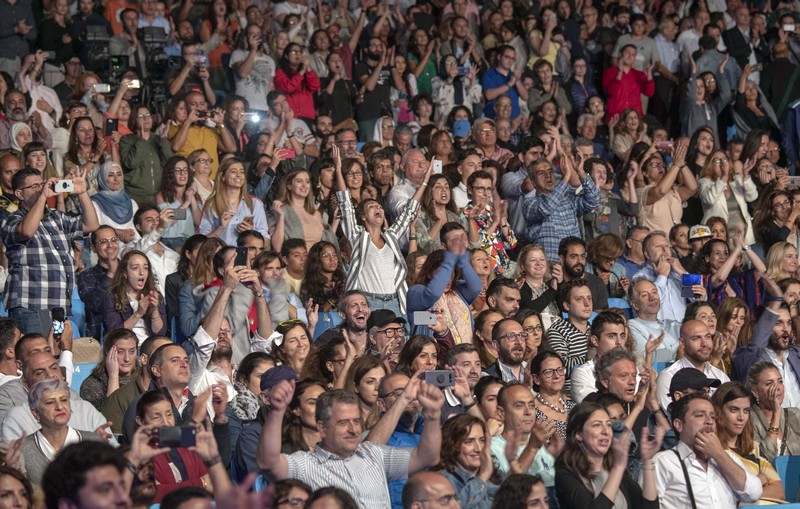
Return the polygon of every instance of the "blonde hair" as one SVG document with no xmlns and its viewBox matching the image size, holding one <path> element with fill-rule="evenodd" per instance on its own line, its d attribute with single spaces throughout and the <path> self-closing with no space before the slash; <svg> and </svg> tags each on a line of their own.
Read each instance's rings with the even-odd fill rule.
<svg viewBox="0 0 800 509">
<path fill-rule="evenodd" d="M 770 278 L 775 281 L 782 279 L 780 276 L 780 269 L 781 263 L 788 250 L 791 248 L 797 250 L 797 248 L 792 244 L 788 242 L 779 242 L 772 245 L 765 258 L 765 264 L 767 268 L 766 277 Z"/>
<path fill-rule="evenodd" d="M 304 168 L 297 168 L 288 173 L 283 179 L 281 183 L 278 200 L 287 205 L 291 205 L 289 187 L 295 178 L 302 173 L 308 174 L 309 180 L 311 177 L 310 172 Z M 304 200 L 303 207 L 308 214 L 313 215 L 317 212 L 314 201 L 314 194 L 310 191 Z"/>
<path fill-rule="evenodd" d="M 525 265 L 526 258 L 530 252 L 536 251 L 540 251 L 546 258 L 546 254 L 543 246 L 536 244 L 529 244 L 523 248 L 517 259 L 517 266 L 513 278 L 517 283 L 521 283 L 526 277 L 524 265 Z M 542 280 L 548 281 L 551 277 L 549 264 L 546 264 L 546 270 Z"/>
<path fill-rule="evenodd" d="M 207 208 L 209 205 L 220 218 L 228 209 L 229 204 L 225 195 L 224 185 L 221 184 L 222 178 L 225 174 L 234 164 L 238 164 L 242 166 L 242 171 L 246 173 L 244 162 L 236 157 L 232 157 L 224 161 L 219 168 L 217 182 L 213 190 L 206 203 Z M 247 188 L 247 179 L 243 177 L 243 182 L 240 191 L 240 200 L 243 199 L 251 212 L 254 210 L 252 197 L 250 195 Z"/>
</svg>

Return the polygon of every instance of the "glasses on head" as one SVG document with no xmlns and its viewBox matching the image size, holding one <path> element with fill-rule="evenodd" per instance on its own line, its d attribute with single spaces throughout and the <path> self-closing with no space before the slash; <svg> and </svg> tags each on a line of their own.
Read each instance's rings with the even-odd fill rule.
<svg viewBox="0 0 800 509">
<path fill-rule="evenodd" d="M 488 194 L 493 192 L 495 188 L 493 187 L 483 187 L 473 186 L 472 189 L 474 193 Z"/>
<path fill-rule="evenodd" d="M 174 168 L 174 173 L 179 174 L 188 174 L 190 170 L 189 169 L 188 167 L 183 167 L 179 168 L 178 167 Z"/>
<path fill-rule="evenodd" d="M 289 319 L 291 320 L 286 320 L 279 323 L 277 327 L 286 327 L 295 325 L 299 325 L 303 324 L 303 321 L 299 319 Z"/>
<path fill-rule="evenodd" d="M 528 336 L 528 332 L 521 332 L 519 333 L 508 333 L 500 337 L 504 339 L 510 342 L 520 341 L 524 343 Z"/>
<path fill-rule="evenodd" d="M 544 330 L 542 325 L 538 325 L 536 326 L 528 326 L 523 328 L 524 332 L 528 334 L 532 334 L 536 332 L 540 332 Z"/>
<path fill-rule="evenodd" d="M 402 327 L 398 328 L 389 328 L 382 331 L 377 332 L 385 334 L 387 338 L 404 337 L 405 333 L 404 329 Z"/>
<path fill-rule="evenodd" d="M 19 188 L 19 190 L 23 190 L 30 189 L 39 190 L 43 189 L 44 185 L 44 182 L 38 182 L 40 183 L 31 184 L 31 185 Z"/>
<path fill-rule="evenodd" d="M 305 504 L 306 500 L 298 497 L 294 497 L 292 498 L 286 498 L 279 501 L 277 503 L 278 506 L 285 505 L 295 508 L 302 508 Z"/>
<path fill-rule="evenodd" d="M 553 368 L 542 370 L 539 375 L 546 378 L 551 378 L 555 375 L 563 376 L 566 372 L 566 370 L 563 366 L 558 368 Z"/>
</svg>

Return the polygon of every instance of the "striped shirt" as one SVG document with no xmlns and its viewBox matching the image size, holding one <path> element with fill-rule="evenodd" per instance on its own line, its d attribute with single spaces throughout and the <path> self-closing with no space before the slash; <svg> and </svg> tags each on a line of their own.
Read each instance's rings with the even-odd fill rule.
<svg viewBox="0 0 800 509">
<path fill-rule="evenodd" d="M 358 288 L 359 275 L 363 268 L 370 248 L 371 237 L 368 231 L 357 223 L 349 191 L 338 191 L 337 198 L 342 216 L 341 222 L 342 230 L 352 247 L 352 251 L 349 270 L 346 283 L 346 290 L 359 290 L 371 293 L 378 293 L 373 288 Z M 420 204 L 415 200 L 409 200 L 391 227 L 385 230 L 381 234 L 386 244 L 392 251 L 395 263 L 391 278 L 400 305 L 401 315 L 406 315 L 406 296 L 408 289 L 406 282 L 407 268 L 404 257 L 401 251 L 401 244 L 407 233 L 410 223 L 415 217 Z"/>
<path fill-rule="evenodd" d="M 388 488 L 388 481 L 398 480 L 407 478 L 410 458 L 414 449 L 385 446 L 363 441 L 358 447 L 354 454 L 347 458 L 343 458 L 325 451 L 321 446 L 317 446 L 314 452 L 299 451 L 287 456 L 288 468 L 288 477 L 301 480 L 307 483 L 315 490 L 329 486 L 337 487 L 349 493 L 362 509 L 389 509 L 391 505 Z"/>
<path fill-rule="evenodd" d="M 566 371 L 564 391 L 570 392 L 570 380 L 573 370 L 587 361 L 587 356 L 590 331 L 582 332 L 577 328 L 567 319 L 561 319 L 554 322 L 547 331 L 546 336 L 546 340 L 552 349 L 561 356 Z"/>
</svg>

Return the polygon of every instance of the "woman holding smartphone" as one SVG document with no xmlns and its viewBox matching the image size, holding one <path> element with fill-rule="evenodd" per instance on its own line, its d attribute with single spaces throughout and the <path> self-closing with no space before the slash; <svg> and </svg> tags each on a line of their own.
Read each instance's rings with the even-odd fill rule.
<svg viewBox="0 0 800 509">
<path fill-rule="evenodd" d="M 179 249 L 187 239 L 195 233 L 196 226 L 200 224 L 202 211 L 202 204 L 198 203 L 198 196 L 194 184 L 192 172 L 187 159 L 181 156 L 173 156 L 167 161 L 159 190 L 156 195 L 156 203 L 159 209 L 171 208 L 175 210 L 175 223 L 167 228 L 162 235 L 161 242 L 173 249 Z"/>
</svg>

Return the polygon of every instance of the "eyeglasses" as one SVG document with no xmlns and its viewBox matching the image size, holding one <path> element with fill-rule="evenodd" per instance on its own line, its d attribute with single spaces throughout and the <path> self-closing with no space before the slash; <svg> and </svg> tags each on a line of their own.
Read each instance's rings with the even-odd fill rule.
<svg viewBox="0 0 800 509">
<path fill-rule="evenodd" d="M 403 328 L 390 328 L 377 332 L 382 333 L 386 335 L 386 337 L 391 339 L 397 337 L 402 337 L 406 334 Z"/>
<path fill-rule="evenodd" d="M 473 186 L 472 188 L 473 192 L 485 194 L 488 194 L 493 192 L 495 188 L 493 187 L 483 187 Z"/>
<path fill-rule="evenodd" d="M 195 163 L 207 164 L 211 164 L 212 160 L 211 158 L 200 158 L 195 160 Z"/>
<path fill-rule="evenodd" d="M 785 208 L 791 206 L 791 204 L 790 200 L 787 199 L 783 201 L 775 204 L 774 203 L 773 207 L 778 208 Z"/>
<path fill-rule="evenodd" d="M 320 256 L 321 259 L 327 260 L 334 259 L 337 257 L 336 253 L 325 252 L 327 253 L 322 253 Z"/>
<path fill-rule="evenodd" d="M 479 134 L 483 135 L 487 135 L 495 132 L 495 129 L 493 128 L 483 128 L 479 130 Z"/>
<path fill-rule="evenodd" d="M 521 332 L 519 333 L 508 333 L 500 337 L 500 339 L 504 339 L 510 342 L 514 342 L 519 341 L 524 342 L 528 336 L 528 332 Z"/>
<path fill-rule="evenodd" d="M 663 163 L 658 162 L 654 162 L 650 164 L 647 167 L 655 169 L 660 168 L 664 168 L 667 166 Z"/>
<path fill-rule="evenodd" d="M 384 399 L 394 398 L 398 397 L 402 394 L 406 387 L 402 387 L 390 392 L 379 396 Z"/>
<path fill-rule="evenodd" d="M 174 168 L 174 173 L 179 174 L 188 174 L 190 170 L 189 169 L 188 167 L 184 168 L 183 167 L 179 168 L 175 167 L 177 168 Z"/>
<path fill-rule="evenodd" d="M 30 189 L 39 190 L 43 189 L 44 185 L 45 185 L 44 182 L 40 182 L 31 185 L 19 188 L 19 190 L 23 190 Z"/>
<path fill-rule="evenodd" d="M 381 128 L 384 129 L 394 129 L 395 127 L 394 125 L 390 124 L 386 125 L 382 125 Z"/>
<path fill-rule="evenodd" d="M 720 164 L 729 162 L 727 158 L 714 158 L 713 161 L 716 164 Z"/>
<path fill-rule="evenodd" d="M 525 333 L 531 334 L 535 332 L 539 332 L 543 331 L 543 327 L 542 325 L 538 325 L 536 326 L 532 326 L 524 327 L 523 329 Z"/>
<path fill-rule="evenodd" d="M 279 506 L 287 504 L 291 507 L 299 508 L 304 506 L 306 500 L 298 497 L 292 498 L 286 498 L 281 500 L 277 502 L 278 507 Z"/>
<path fill-rule="evenodd" d="M 345 174 L 345 177 L 350 177 L 363 176 L 363 172 L 359 170 L 355 170 Z"/>
<path fill-rule="evenodd" d="M 541 170 L 534 172 L 534 177 L 537 178 L 553 175 L 554 173 L 552 169 L 547 169 L 549 170 Z"/>
<path fill-rule="evenodd" d="M 301 51 L 296 49 L 294 49 L 289 51 L 289 54 L 301 54 Z"/>
<path fill-rule="evenodd" d="M 104 245 L 110 242 L 113 243 L 117 243 L 119 239 L 118 238 L 117 236 L 113 236 L 115 237 L 98 239 L 96 241 L 97 244 Z"/>
<path fill-rule="evenodd" d="M 709 84 L 707 83 L 712 83 L 716 82 L 716 79 L 712 77 L 708 77 L 710 78 L 703 79 L 704 83 Z"/>
<path fill-rule="evenodd" d="M 151 116 L 153 115 L 149 113 L 147 114 L 141 114 L 137 115 L 137 118 L 140 119 L 145 119 L 153 117 Z"/>
<path fill-rule="evenodd" d="M 543 370 L 539 373 L 541 377 L 547 378 L 551 378 L 555 375 L 563 376 L 566 372 L 566 370 L 563 366 L 558 368 L 552 368 Z"/>
</svg>

